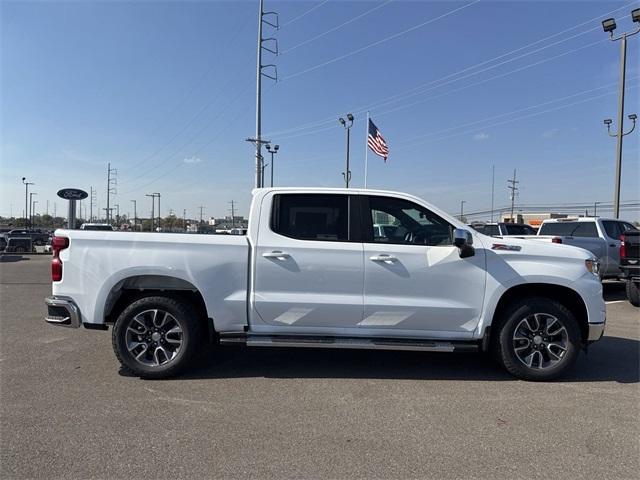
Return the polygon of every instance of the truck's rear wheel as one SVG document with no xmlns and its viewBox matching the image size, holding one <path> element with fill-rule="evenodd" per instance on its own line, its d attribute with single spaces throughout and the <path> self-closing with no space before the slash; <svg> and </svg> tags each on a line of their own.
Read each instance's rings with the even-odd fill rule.
<svg viewBox="0 0 640 480">
<path fill-rule="evenodd" d="M 159 296 L 152 296 L 139 299 L 132 303 L 119 315 L 112 332 L 112 341 L 115 353 L 122 366 L 130 372 L 144 378 L 166 378 L 176 375 L 186 367 L 197 353 L 202 343 L 202 323 L 190 305 L 169 297 Z"/>
<path fill-rule="evenodd" d="M 528 298 L 519 302 L 507 310 L 501 320 L 497 335 L 492 345 L 497 359 L 509 373 L 519 378 L 527 380 L 549 380 L 557 377 L 566 371 L 577 358 L 581 345 L 581 333 L 575 318 L 569 310 L 558 302 L 544 298 Z"/>
<path fill-rule="evenodd" d="M 626 285 L 626 293 L 628 301 L 635 307 L 640 307 L 640 282 L 635 282 L 631 280 L 627 280 Z"/>
</svg>

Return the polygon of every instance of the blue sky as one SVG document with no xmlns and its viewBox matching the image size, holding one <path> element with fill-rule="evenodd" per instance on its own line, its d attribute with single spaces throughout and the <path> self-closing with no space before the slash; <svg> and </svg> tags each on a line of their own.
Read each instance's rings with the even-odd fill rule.
<svg viewBox="0 0 640 480">
<path fill-rule="evenodd" d="M 352 185 L 362 186 L 367 108 L 391 147 L 389 162 L 369 154 L 369 187 L 412 192 L 449 211 L 458 212 L 461 199 L 467 211 L 488 209 L 491 203 L 491 167 L 496 165 L 495 205 L 508 204 L 507 179 L 517 167 L 521 190 L 517 203 L 540 204 L 612 201 L 615 141 L 607 136 L 601 120 L 616 117 L 619 44 L 610 42 L 600 28 L 600 18 L 616 16 L 620 30 L 633 28 L 629 14 L 640 2 L 594 1 L 330 1 L 266 1 L 265 9 L 279 12 L 281 30 L 264 32 L 278 39 L 281 56 L 265 55 L 265 63 L 276 63 L 281 81 L 276 84 L 264 78 L 263 136 L 281 145 L 275 169 L 276 185 L 341 186 L 344 166 L 344 132 L 336 118 L 352 111 L 356 117 L 352 132 Z M 64 209 L 54 193 L 61 187 L 97 188 L 99 208 L 104 208 L 107 163 L 118 169 L 118 192 L 112 203 L 119 203 L 121 213 L 132 212 L 131 199 L 137 199 L 141 216 L 151 207 L 145 193 L 162 192 L 163 216 L 169 208 L 195 218 L 198 205 L 205 205 L 205 215 L 225 215 L 232 198 L 246 215 L 255 170 L 252 147 L 243 140 L 254 134 L 255 68 L 257 1 L 1 2 L 2 103 L 0 215 L 20 215 L 24 207 L 23 175 L 36 184 L 39 212 L 56 201 L 59 213 Z M 625 137 L 622 200 L 639 200 L 640 170 L 638 133 Z M 640 111 L 638 91 L 640 35 L 629 40 L 627 114 Z M 626 212 L 625 217 L 638 220 L 638 212 Z"/>
</svg>

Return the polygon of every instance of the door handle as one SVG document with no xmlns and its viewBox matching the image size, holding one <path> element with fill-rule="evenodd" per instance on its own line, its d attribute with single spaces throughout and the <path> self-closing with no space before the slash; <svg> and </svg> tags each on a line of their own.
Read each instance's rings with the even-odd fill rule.
<svg viewBox="0 0 640 480">
<path fill-rule="evenodd" d="M 379 255 L 375 255 L 370 257 L 370 261 L 383 262 L 389 264 L 391 264 L 396 261 L 398 259 L 394 256 L 386 254 L 381 254 Z"/>
<path fill-rule="evenodd" d="M 279 251 L 274 251 L 270 252 L 266 252 L 261 255 L 265 258 L 270 258 L 285 259 L 290 257 L 290 255 L 285 252 Z"/>
</svg>

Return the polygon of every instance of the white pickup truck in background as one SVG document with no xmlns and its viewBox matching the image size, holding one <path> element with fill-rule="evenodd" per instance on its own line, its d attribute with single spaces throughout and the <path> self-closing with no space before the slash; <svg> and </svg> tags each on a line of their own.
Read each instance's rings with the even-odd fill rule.
<svg viewBox="0 0 640 480">
<path fill-rule="evenodd" d="M 620 238 L 623 232 L 637 230 L 635 226 L 628 222 L 620 220 L 595 217 L 580 217 L 576 218 L 550 219 L 544 220 L 539 229 L 537 236 L 532 238 L 560 244 L 576 246 L 590 251 L 599 263 L 599 274 L 602 279 L 611 278 L 619 278 L 624 274 L 620 268 Z"/>
<path fill-rule="evenodd" d="M 254 190 L 247 236 L 58 230 L 54 236 L 52 268 L 53 295 L 47 298 L 47 323 L 104 330 L 111 327 L 115 354 L 124 367 L 140 377 L 159 378 L 175 375 L 187 365 L 199 349 L 219 343 L 241 343 L 252 346 L 394 349 L 445 352 L 474 349 L 491 352 L 510 373 L 523 379 L 542 380 L 557 377 L 573 363 L 581 349 L 602 336 L 607 318 L 594 256 L 581 248 L 527 240 L 491 238 L 465 228 L 462 223 L 418 198 L 402 193 L 354 189 L 279 188 Z M 374 225 L 394 225 L 391 229 L 374 228 Z"/>
</svg>

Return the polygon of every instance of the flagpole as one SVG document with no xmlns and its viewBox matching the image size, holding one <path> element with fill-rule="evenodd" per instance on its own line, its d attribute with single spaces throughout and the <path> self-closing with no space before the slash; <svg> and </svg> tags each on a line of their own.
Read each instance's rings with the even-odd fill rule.
<svg viewBox="0 0 640 480">
<path fill-rule="evenodd" d="M 365 161 L 364 182 L 364 187 L 366 190 L 367 186 L 368 163 L 368 142 L 369 120 L 369 111 L 367 111 L 367 117 L 365 135 Z"/>
</svg>

